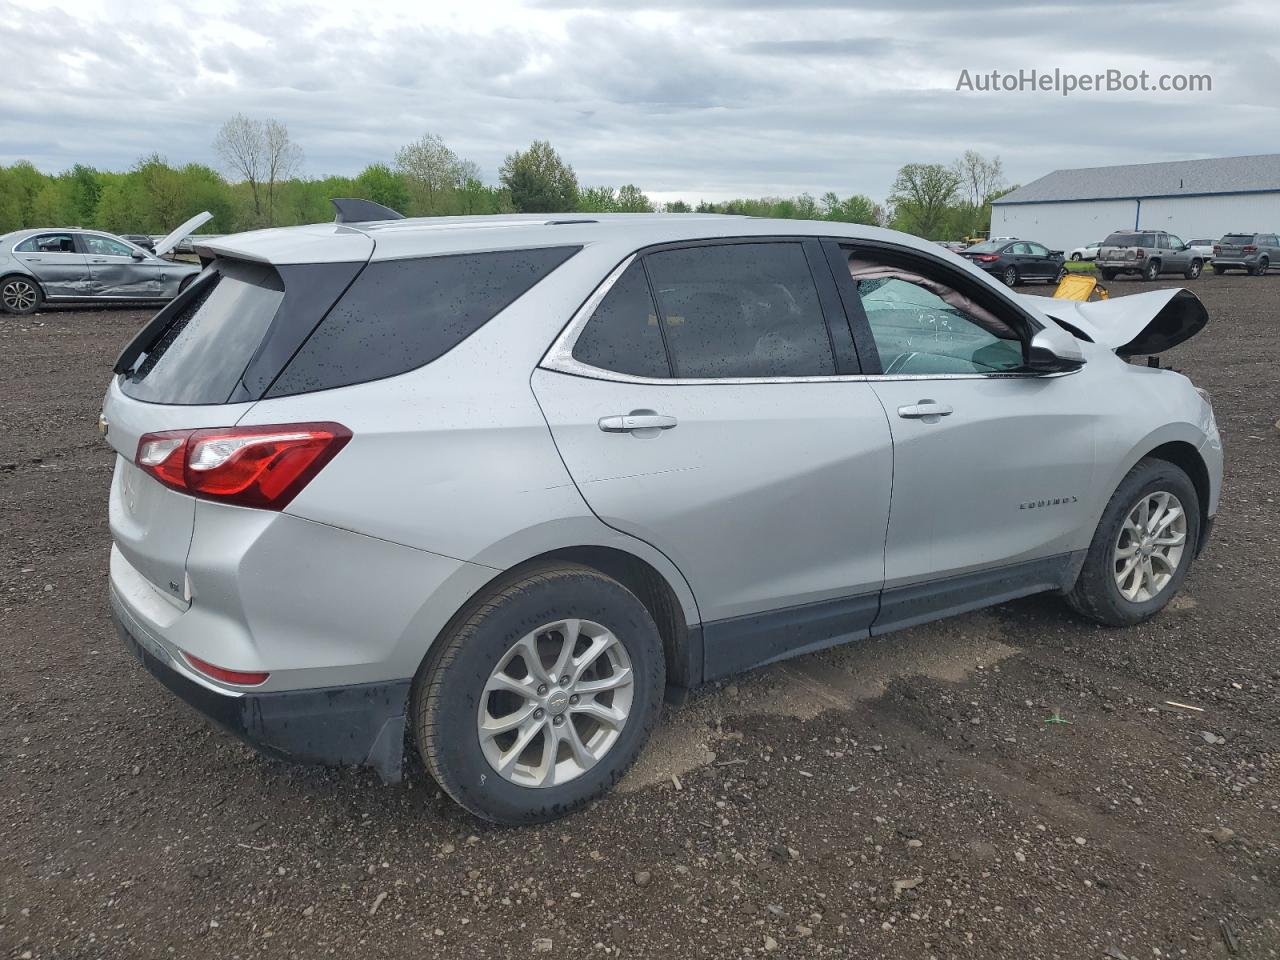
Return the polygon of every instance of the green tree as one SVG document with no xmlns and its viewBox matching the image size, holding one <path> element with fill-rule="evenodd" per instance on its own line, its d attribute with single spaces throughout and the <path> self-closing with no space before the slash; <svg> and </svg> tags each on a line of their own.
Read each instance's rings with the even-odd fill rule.
<svg viewBox="0 0 1280 960">
<path fill-rule="evenodd" d="M 410 206 L 410 197 L 408 188 L 403 177 L 386 164 L 376 163 L 367 166 L 355 179 L 356 192 L 359 197 L 373 201 L 403 214 L 408 214 Z"/>
<path fill-rule="evenodd" d="M 561 158 L 547 141 L 534 141 L 526 151 L 513 153 L 506 157 L 500 171 L 500 181 L 509 192 L 516 209 L 522 212 L 561 212 L 575 210 L 578 191 L 577 179 L 572 167 Z"/>
<path fill-rule="evenodd" d="M 687 213 L 692 212 L 692 207 L 686 201 L 680 200 L 675 200 L 664 205 L 663 210 L 668 213 Z"/>
<path fill-rule="evenodd" d="M 588 188 L 580 192 L 577 200 L 576 209 L 581 212 L 614 212 L 617 207 L 617 197 L 615 189 L 610 186 L 599 186 Z"/>
<path fill-rule="evenodd" d="M 404 146 L 395 155 L 396 170 L 404 177 L 413 200 L 413 211 L 416 215 L 432 216 L 455 212 L 458 194 L 468 178 L 478 179 L 478 169 L 471 161 L 462 160 L 438 135 L 428 132 L 418 140 Z"/>
<path fill-rule="evenodd" d="M 955 171 L 941 164 L 909 163 L 900 168 L 891 189 L 889 199 L 894 208 L 893 221 L 897 228 L 928 239 L 938 239 L 943 231 L 949 207 L 956 197 L 960 180 Z"/>
<path fill-rule="evenodd" d="M 654 212 L 654 206 L 648 197 L 636 186 L 632 184 L 625 184 L 618 189 L 615 209 L 620 212 Z"/>
</svg>

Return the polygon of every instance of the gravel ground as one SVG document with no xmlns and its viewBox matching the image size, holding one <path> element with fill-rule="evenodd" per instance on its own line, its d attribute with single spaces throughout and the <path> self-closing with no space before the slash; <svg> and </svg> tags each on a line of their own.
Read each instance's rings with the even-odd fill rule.
<svg viewBox="0 0 1280 960">
<path fill-rule="evenodd" d="M 758 671 L 670 710 L 652 747 L 618 792 L 583 814 L 542 829 L 496 829 L 459 812 L 414 764 L 405 783 L 387 788 L 366 772 L 321 770 L 264 760 L 175 701 L 122 650 L 108 622 L 106 498 L 112 460 L 93 427 L 113 356 L 145 315 L 136 311 L 60 311 L 0 320 L 0 909 L 0 956 L 20 958 L 175 957 L 665 957 L 1106 958 L 1280 957 L 1280 609 L 1272 571 L 1280 557 L 1277 474 L 1280 457 L 1280 277 L 1222 276 L 1192 283 L 1215 318 L 1203 334 L 1166 358 L 1212 392 L 1228 451 L 1228 474 L 1216 537 L 1172 608 L 1142 628 L 1111 632 L 1080 621 L 1055 597 L 1039 597 Z M 1117 280 L 1116 295 L 1172 285 Z M 1165 706 L 1167 699 L 1203 707 L 1203 714 Z"/>
</svg>

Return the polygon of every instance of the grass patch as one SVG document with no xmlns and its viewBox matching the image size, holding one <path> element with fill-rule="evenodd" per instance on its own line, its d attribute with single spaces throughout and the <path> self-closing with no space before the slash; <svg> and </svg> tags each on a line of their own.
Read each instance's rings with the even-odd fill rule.
<svg viewBox="0 0 1280 960">
<path fill-rule="evenodd" d="M 1063 264 L 1068 272 L 1085 273 L 1091 273 L 1096 272 L 1096 265 L 1091 261 L 1072 261 L 1068 260 Z"/>
</svg>

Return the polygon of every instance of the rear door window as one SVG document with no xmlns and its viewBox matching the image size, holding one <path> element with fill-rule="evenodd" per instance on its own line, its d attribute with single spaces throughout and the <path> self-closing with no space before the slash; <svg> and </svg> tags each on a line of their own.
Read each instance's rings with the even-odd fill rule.
<svg viewBox="0 0 1280 960">
<path fill-rule="evenodd" d="M 267 391 L 266 397 L 289 395 L 361 383 L 396 375 L 421 367 L 454 348 L 578 251 L 581 247 L 569 246 L 372 262 L 368 264 Z"/>
<path fill-rule="evenodd" d="M 226 404 L 245 369 L 266 334 L 285 294 L 279 274 L 270 265 L 223 259 L 214 271 L 201 277 L 176 305 L 176 313 L 155 342 L 122 374 L 121 389 L 128 395 L 142 401 L 171 404 Z"/>
<path fill-rule="evenodd" d="M 31 237 L 21 242 L 14 248 L 15 252 L 32 253 L 76 253 L 75 244 L 71 235 L 64 233 L 56 233 L 54 234 L 45 234 Z"/>
<path fill-rule="evenodd" d="M 600 303 L 576 340 L 572 353 L 575 360 L 601 369 L 629 375 L 652 378 L 667 378 L 671 374 L 653 299 L 641 262 L 637 259 L 621 275 Z"/>
<path fill-rule="evenodd" d="M 813 278 L 802 245 L 794 242 L 761 242 L 701 246 L 659 251 L 644 258 L 661 315 L 675 376 L 681 378 L 771 378 L 833 375 L 836 371 L 831 342 Z"/>
</svg>

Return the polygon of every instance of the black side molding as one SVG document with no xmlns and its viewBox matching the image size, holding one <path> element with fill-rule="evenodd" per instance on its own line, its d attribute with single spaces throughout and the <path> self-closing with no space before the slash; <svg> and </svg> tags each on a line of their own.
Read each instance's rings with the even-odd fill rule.
<svg viewBox="0 0 1280 960">
<path fill-rule="evenodd" d="M 350 198 L 330 198 L 336 212 L 335 222 L 341 224 L 404 219 L 403 215 L 392 209 L 369 200 Z"/>
</svg>

